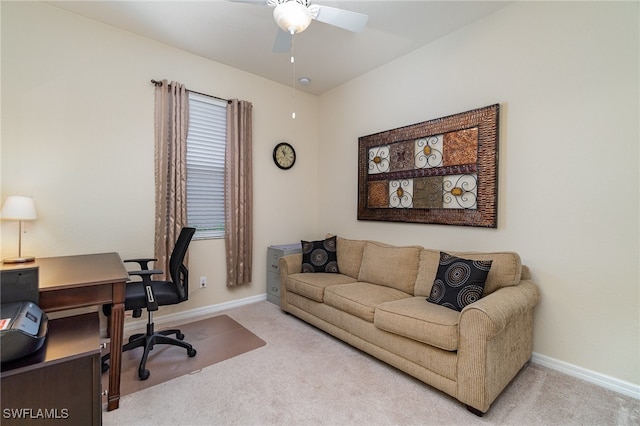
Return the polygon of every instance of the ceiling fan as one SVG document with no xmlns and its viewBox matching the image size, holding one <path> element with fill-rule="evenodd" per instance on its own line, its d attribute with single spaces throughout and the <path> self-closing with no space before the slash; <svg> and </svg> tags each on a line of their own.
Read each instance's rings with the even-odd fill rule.
<svg viewBox="0 0 640 426">
<path fill-rule="evenodd" d="M 234 2 L 264 5 L 274 8 L 273 15 L 276 22 L 280 28 L 273 49 L 276 52 L 281 52 L 288 51 L 290 46 L 292 36 L 305 30 L 309 25 L 312 20 L 322 22 L 353 32 L 362 32 L 368 20 L 368 16 L 360 13 L 322 5 L 312 5 L 310 0 L 228 0 Z"/>
</svg>

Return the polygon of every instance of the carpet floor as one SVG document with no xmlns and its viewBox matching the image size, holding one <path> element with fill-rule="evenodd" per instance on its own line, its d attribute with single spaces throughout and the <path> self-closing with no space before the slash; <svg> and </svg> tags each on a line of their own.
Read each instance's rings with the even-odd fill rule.
<svg viewBox="0 0 640 426">
<path fill-rule="evenodd" d="M 122 360 L 121 387 L 121 397 L 159 384 L 184 375 L 199 372 L 203 368 L 255 349 L 265 345 L 266 343 L 227 315 L 219 315 L 210 318 L 182 325 L 178 327 L 185 336 L 185 341 L 191 344 L 197 351 L 196 357 L 188 357 L 186 349 L 169 345 L 156 345 L 149 355 L 146 366 L 150 373 L 150 377 L 146 380 L 139 380 L 138 375 L 138 369 L 143 351 L 141 347 L 123 353 Z M 108 377 L 108 371 L 102 374 L 103 387 L 107 389 Z"/>
<path fill-rule="evenodd" d="M 460 402 L 371 357 L 292 316 L 284 314 L 278 306 L 265 301 L 230 309 L 220 313 L 227 315 L 267 342 L 264 346 L 217 363 L 198 371 L 122 397 L 119 410 L 103 411 L 103 425 L 368 425 L 640 425 L 640 401 L 535 364 L 530 364 L 522 370 L 501 394 L 484 417 L 478 417 L 468 412 Z"/>
</svg>

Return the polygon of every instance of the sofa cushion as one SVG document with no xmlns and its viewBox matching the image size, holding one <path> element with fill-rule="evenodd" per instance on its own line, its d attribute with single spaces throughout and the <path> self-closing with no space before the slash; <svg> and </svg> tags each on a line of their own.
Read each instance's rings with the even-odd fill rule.
<svg viewBox="0 0 640 426">
<path fill-rule="evenodd" d="M 521 279 L 522 269 L 521 258 L 516 252 L 490 252 L 486 253 L 470 252 L 448 252 L 452 255 L 472 260 L 487 261 L 492 261 L 492 265 L 487 278 L 483 295 L 485 296 L 492 293 L 500 288 L 510 286 L 518 285 Z"/>
<path fill-rule="evenodd" d="M 402 247 L 384 246 L 369 242 L 365 246 L 361 265 L 358 277 L 358 281 L 362 281 L 394 288 L 409 294 L 413 295 L 414 288 L 419 264 L 420 248 L 416 247 Z"/>
<path fill-rule="evenodd" d="M 325 289 L 326 287 L 335 285 L 356 282 L 354 278 L 342 274 L 324 273 L 296 273 L 288 276 L 284 284 L 287 291 L 289 291 L 321 303 L 323 302 Z"/>
<path fill-rule="evenodd" d="M 426 303 L 422 296 L 387 302 L 378 305 L 375 310 L 374 323 L 377 328 L 446 350 L 453 351 L 458 350 L 458 326 L 460 313 L 438 305 Z"/>
<path fill-rule="evenodd" d="M 484 289 L 483 296 L 490 294 L 499 288 L 517 285 L 522 278 L 522 268 L 521 260 L 518 254 L 514 252 L 463 252 L 447 251 L 452 255 L 471 260 L 492 260 L 492 266 L 487 277 Z M 439 250 L 425 249 L 420 252 L 420 263 L 418 276 L 416 280 L 414 292 L 414 296 L 429 296 L 433 282 L 435 278 L 439 263 Z"/>
<path fill-rule="evenodd" d="M 302 249 L 302 272 L 307 273 L 318 272 L 335 273 L 339 272 L 337 259 L 336 244 L 336 236 L 334 236 L 324 240 L 314 241 L 301 241 Z"/>
<path fill-rule="evenodd" d="M 324 303 L 328 305 L 358 317 L 372 323 L 374 319 L 374 311 L 376 306 L 384 302 L 408 298 L 412 296 L 394 288 L 363 282 L 354 282 L 356 283 L 330 286 L 325 289 L 324 298 Z"/>
<path fill-rule="evenodd" d="M 366 244 L 366 242 L 362 240 L 353 240 L 337 237 L 337 255 L 338 263 L 340 266 L 340 273 L 356 278 L 357 278 L 360 270 L 364 248 Z"/>
<path fill-rule="evenodd" d="M 492 262 L 488 261 L 470 260 L 461 258 L 442 252 L 440 255 L 440 260 L 436 278 L 433 284 L 430 295 L 426 301 L 444 306 L 457 311 L 461 311 L 464 307 L 480 299 L 482 295 L 488 273 L 491 267 Z"/>
<path fill-rule="evenodd" d="M 426 249 L 420 251 L 420 262 L 413 294 L 416 296 L 421 296 L 425 297 L 430 295 L 431 289 L 436 276 L 440 257 L 440 251 Z"/>
</svg>

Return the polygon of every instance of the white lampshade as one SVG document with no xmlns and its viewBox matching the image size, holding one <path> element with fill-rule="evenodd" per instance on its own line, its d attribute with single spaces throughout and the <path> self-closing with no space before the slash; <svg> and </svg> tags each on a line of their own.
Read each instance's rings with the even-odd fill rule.
<svg viewBox="0 0 640 426">
<path fill-rule="evenodd" d="M 24 221 L 37 219 L 37 214 L 35 204 L 33 198 L 28 196 L 8 196 L 4 204 L 1 213 L 2 219 L 9 220 L 19 220 Z"/>
<path fill-rule="evenodd" d="M 312 16 L 309 9 L 296 1 L 290 1 L 278 4 L 273 11 L 273 15 L 276 22 L 281 29 L 293 35 L 294 34 L 304 31 L 309 26 L 312 19 Z"/>
</svg>

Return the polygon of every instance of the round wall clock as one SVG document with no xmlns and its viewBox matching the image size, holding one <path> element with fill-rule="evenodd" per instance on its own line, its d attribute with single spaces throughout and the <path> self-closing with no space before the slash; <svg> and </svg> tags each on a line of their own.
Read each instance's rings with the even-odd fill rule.
<svg viewBox="0 0 640 426">
<path fill-rule="evenodd" d="M 291 168 L 295 164 L 296 158 L 296 154 L 294 149 L 292 145 L 286 142 L 279 142 L 275 147 L 273 151 L 273 159 L 276 165 L 281 169 L 286 170 Z"/>
</svg>

